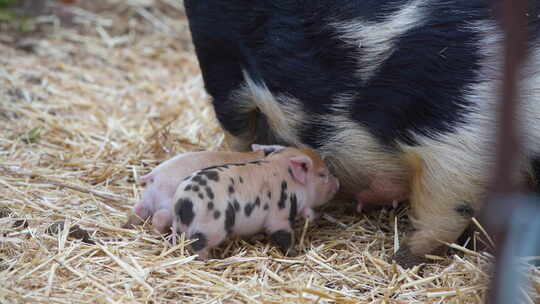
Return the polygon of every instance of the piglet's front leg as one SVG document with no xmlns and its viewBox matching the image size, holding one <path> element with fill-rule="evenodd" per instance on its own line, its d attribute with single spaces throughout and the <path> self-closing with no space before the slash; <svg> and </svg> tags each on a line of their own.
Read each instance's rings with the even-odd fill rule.
<svg viewBox="0 0 540 304">
<path fill-rule="evenodd" d="M 295 256 L 298 254 L 294 247 L 294 232 L 291 226 L 291 224 L 288 219 L 283 220 L 279 219 L 271 219 L 266 230 L 267 230 L 267 233 L 275 244 L 280 248 L 284 255 L 289 256 Z"/>
<path fill-rule="evenodd" d="M 301 212 L 302 217 L 303 217 L 308 220 L 311 224 L 321 216 L 317 213 L 311 208 L 305 207 Z"/>
<path fill-rule="evenodd" d="M 157 231 L 162 234 L 166 234 L 170 232 L 173 219 L 173 218 L 170 211 L 166 209 L 160 209 L 153 215 L 152 220 L 152 224 Z"/>
</svg>

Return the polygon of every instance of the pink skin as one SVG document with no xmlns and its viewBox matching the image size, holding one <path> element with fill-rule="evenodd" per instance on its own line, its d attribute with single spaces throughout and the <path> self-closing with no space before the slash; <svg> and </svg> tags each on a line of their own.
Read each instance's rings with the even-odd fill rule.
<svg viewBox="0 0 540 304">
<path fill-rule="evenodd" d="M 173 200 L 175 203 L 174 210 L 184 210 L 174 214 L 173 225 L 173 242 L 174 244 L 178 233 L 185 233 L 189 239 L 198 239 L 197 235 L 202 236 L 203 242 L 192 247 L 201 260 L 208 258 L 210 249 L 220 244 L 228 237 L 233 235 L 248 236 L 264 230 L 284 253 L 294 255 L 294 232 L 291 226 L 297 214 L 312 221 L 318 217 L 313 209 L 322 205 L 332 199 L 339 189 L 339 181 L 331 174 L 320 157 L 310 150 L 288 148 L 281 152 L 270 155 L 258 163 L 248 163 L 238 166 L 231 166 L 212 172 L 218 176 L 210 183 L 204 170 L 200 175 L 195 174 L 180 184 Z M 194 185 L 199 185 L 201 178 L 206 180 L 205 184 L 210 185 L 213 195 L 211 208 L 210 209 L 208 196 L 199 197 L 200 187 L 198 191 L 193 190 Z M 182 214 L 189 214 L 189 226 L 184 225 L 181 218 Z M 230 212 L 235 209 L 231 224 Z M 231 209 L 236 201 L 239 208 Z M 286 234 L 290 241 L 283 241 Z M 291 215 L 292 209 L 297 211 Z"/>
<path fill-rule="evenodd" d="M 141 201 L 134 206 L 134 214 L 129 217 L 128 222 L 122 227 L 129 228 L 135 225 L 142 225 L 146 220 L 150 219 L 154 228 L 163 234 L 169 232 L 172 222 L 172 216 L 171 212 L 172 200 L 176 189 L 182 180 L 198 170 L 208 167 L 226 163 L 251 161 L 260 159 L 270 152 L 279 150 L 285 148 L 281 146 L 252 145 L 253 152 L 190 152 L 178 155 L 164 162 L 152 170 L 149 174 L 145 175 L 140 178 L 141 183 L 146 185 Z"/>
<path fill-rule="evenodd" d="M 379 175 L 374 178 L 371 183 L 369 188 L 358 193 L 355 196 L 357 203 L 357 212 L 362 212 L 362 209 L 367 205 L 392 205 L 396 208 L 398 203 L 407 199 L 409 195 L 407 187 L 404 185 L 396 182 L 392 182 L 390 176 Z"/>
</svg>

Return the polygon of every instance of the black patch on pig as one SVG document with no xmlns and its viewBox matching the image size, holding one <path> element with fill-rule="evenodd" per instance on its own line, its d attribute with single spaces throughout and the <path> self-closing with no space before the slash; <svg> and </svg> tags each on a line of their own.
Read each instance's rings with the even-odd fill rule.
<svg viewBox="0 0 540 304">
<path fill-rule="evenodd" d="M 210 200 L 214 199 L 214 194 L 211 188 L 207 186 L 205 189 L 206 191 L 206 193 L 209 199 L 212 199 Z"/>
<path fill-rule="evenodd" d="M 294 178 L 293 172 L 291 167 L 289 165 L 288 170 L 289 175 L 290 173 L 291 178 L 295 179 Z"/>
<path fill-rule="evenodd" d="M 214 213 L 214 218 L 217 219 L 220 217 L 221 213 L 220 211 L 216 210 Z"/>
<path fill-rule="evenodd" d="M 235 208 L 232 203 L 229 202 L 226 209 L 225 214 L 225 222 L 224 226 L 225 230 L 229 235 L 232 232 L 234 224 L 235 224 Z"/>
<path fill-rule="evenodd" d="M 256 197 L 256 199 L 254 203 L 255 208 L 256 207 L 260 207 L 261 203 L 260 198 L 258 197 Z"/>
<path fill-rule="evenodd" d="M 253 210 L 253 205 L 251 203 L 247 203 L 244 208 L 244 210 L 246 217 L 249 217 L 251 214 Z"/>
<path fill-rule="evenodd" d="M 194 192 L 198 192 L 199 191 L 199 187 L 197 185 L 193 185 L 192 189 Z"/>
<path fill-rule="evenodd" d="M 290 196 L 290 207 L 289 222 L 291 223 L 291 227 L 292 226 L 295 220 L 297 213 L 298 209 L 297 202 L 297 198 L 296 194 L 292 193 Z"/>
<path fill-rule="evenodd" d="M 229 194 L 233 194 L 235 191 L 234 186 L 233 185 L 229 185 L 228 190 Z"/>
<path fill-rule="evenodd" d="M 242 183 L 244 182 L 242 177 L 240 175 L 239 180 L 239 182 Z"/>
<path fill-rule="evenodd" d="M 268 161 L 260 160 L 257 160 L 253 161 L 247 162 L 247 164 L 251 164 L 262 165 L 264 163 L 268 163 Z"/>
<path fill-rule="evenodd" d="M 230 178 L 231 184 L 234 185 L 235 183 L 234 179 L 231 177 Z"/>
<path fill-rule="evenodd" d="M 191 236 L 191 239 L 198 239 L 191 244 L 191 249 L 192 247 L 193 251 L 199 251 L 203 249 L 207 246 L 207 240 L 206 236 L 202 233 L 201 232 L 197 232 Z"/>
<path fill-rule="evenodd" d="M 475 212 L 475 211 L 470 205 L 468 202 L 463 202 L 462 204 L 458 205 L 455 209 L 456 212 L 460 215 L 464 217 L 473 217 Z"/>
<path fill-rule="evenodd" d="M 187 185 L 184 190 L 185 191 L 190 191 L 192 187 L 191 185 Z"/>
<path fill-rule="evenodd" d="M 240 206 L 239 202 L 235 199 L 233 203 L 234 207 L 234 209 L 236 212 L 240 211 Z"/>
<path fill-rule="evenodd" d="M 281 186 L 281 194 L 280 198 L 278 202 L 278 207 L 281 209 L 285 208 L 286 203 L 288 195 L 287 194 L 287 183 L 286 181 L 282 181 Z"/>
<path fill-rule="evenodd" d="M 196 176 L 192 178 L 192 181 L 197 183 L 201 186 L 206 186 L 207 182 L 201 175 L 196 175 Z"/>
<path fill-rule="evenodd" d="M 203 175 L 206 176 L 207 179 L 210 180 L 217 182 L 219 181 L 219 173 L 216 171 L 209 170 L 205 170 L 198 173 L 199 175 Z"/>
<path fill-rule="evenodd" d="M 203 171 L 216 169 L 220 171 L 224 168 L 228 168 L 228 165 L 214 165 L 216 166 L 212 166 L 202 169 Z"/>
<path fill-rule="evenodd" d="M 279 230 L 273 233 L 270 236 L 272 240 L 278 246 L 283 253 L 285 253 L 288 251 L 292 244 L 292 235 L 290 232 L 283 230 Z"/>
<path fill-rule="evenodd" d="M 208 210 L 212 210 L 214 207 L 214 203 L 213 202 L 209 202 L 207 206 Z"/>
<path fill-rule="evenodd" d="M 177 202 L 175 206 L 175 211 L 176 213 L 179 217 L 181 222 L 186 225 L 189 226 L 192 222 L 195 216 L 193 210 L 193 203 L 190 199 L 184 198 L 180 198 Z"/>
<path fill-rule="evenodd" d="M 201 191 L 198 195 L 198 196 L 201 200 L 204 199 L 204 195 Z"/>
<path fill-rule="evenodd" d="M 266 203 L 263 208 L 264 210 L 268 210 L 269 208 L 269 207 L 268 203 Z"/>
<path fill-rule="evenodd" d="M 271 191 L 268 191 L 267 194 L 267 195 L 270 200 L 272 196 Z"/>
</svg>

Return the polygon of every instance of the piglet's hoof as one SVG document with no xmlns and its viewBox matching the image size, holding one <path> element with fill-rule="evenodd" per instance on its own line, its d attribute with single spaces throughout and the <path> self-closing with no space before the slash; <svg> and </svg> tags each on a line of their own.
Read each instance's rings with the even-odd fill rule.
<svg viewBox="0 0 540 304">
<path fill-rule="evenodd" d="M 412 268 L 427 261 L 425 258 L 417 256 L 412 253 L 407 245 L 401 245 L 399 249 L 394 255 L 392 258 L 399 265 L 405 269 Z"/>
<path fill-rule="evenodd" d="M 288 257 L 295 257 L 299 255 L 299 254 L 298 250 L 294 249 L 295 248 L 290 248 L 284 255 Z"/>
<path fill-rule="evenodd" d="M 126 223 L 121 226 L 121 228 L 128 229 L 134 229 L 136 226 L 141 225 L 145 222 L 141 219 L 141 218 L 134 214 L 131 214 L 128 219 Z"/>
</svg>

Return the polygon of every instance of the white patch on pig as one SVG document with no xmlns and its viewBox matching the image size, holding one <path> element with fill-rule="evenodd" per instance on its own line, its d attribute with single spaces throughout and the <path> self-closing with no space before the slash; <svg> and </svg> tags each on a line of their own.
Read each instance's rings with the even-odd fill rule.
<svg viewBox="0 0 540 304">
<path fill-rule="evenodd" d="M 302 105 L 297 99 L 282 94 L 278 96 L 274 96 L 266 86 L 256 84 L 249 76 L 246 72 L 244 72 L 245 84 L 233 93 L 233 97 L 236 101 L 236 105 L 240 113 L 254 112 L 258 109 L 265 115 L 272 131 L 276 136 L 293 145 L 301 146 L 297 131 L 301 129 L 301 125 L 305 120 L 305 116 Z"/>
<path fill-rule="evenodd" d="M 457 238 L 467 224 L 455 211 L 455 206 L 464 201 L 469 202 L 474 209 L 478 209 L 482 203 L 495 160 L 497 121 L 497 109 L 499 105 L 504 65 L 503 36 L 499 28 L 492 22 L 479 22 L 472 25 L 476 31 L 483 33 L 483 38 L 477 42 L 483 57 L 480 64 L 481 67 L 477 73 L 477 81 L 470 85 L 464 93 L 464 97 L 471 105 L 470 112 L 464 115 L 465 123 L 457 126 L 455 132 L 431 137 L 417 135 L 418 146 L 399 145 L 406 155 L 417 155 L 422 161 L 422 171 L 420 177 L 413 182 L 413 196 L 411 200 L 414 212 L 412 219 L 417 229 L 422 232 L 410 242 L 411 250 L 416 253 L 421 253 L 427 248 L 431 248 L 435 238 L 451 242 Z M 539 155 L 540 149 L 540 50 L 536 41 L 529 57 L 524 63 L 520 76 L 521 81 L 519 91 L 521 103 L 516 120 L 523 132 L 521 137 L 523 145 L 522 158 L 514 170 L 516 180 L 529 166 L 528 156 Z"/>
<path fill-rule="evenodd" d="M 365 84 L 377 71 L 380 66 L 391 56 L 395 49 L 394 47 L 395 43 L 402 35 L 415 28 L 423 25 L 425 16 L 424 7 L 427 5 L 426 0 L 414 0 L 405 5 L 398 11 L 389 15 L 381 22 L 371 22 L 363 20 L 357 20 L 334 24 L 333 25 L 341 34 L 342 39 L 346 42 L 355 46 L 362 50 L 358 58 L 358 75 Z"/>
<path fill-rule="evenodd" d="M 350 118 L 350 110 L 353 109 L 354 96 L 350 94 L 340 94 L 334 98 L 330 113 L 325 115 L 315 115 L 310 118 L 310 123 L 327 124 L 331 130 L 328 134 L 323 132 L 319 134 L 322 145 L 318 150 L 332 169 L 332 172 L 338 176 L 343 187 L 350 192 L 363 190 L 358 186 L 367 187 L 374 176 L 382 172 L 392 176 L 401 183 L 406 183 L 407 177 L 407 172 L 400 160 L 393 151 L 387 151 L 365 127 Z"/>
</svg>

